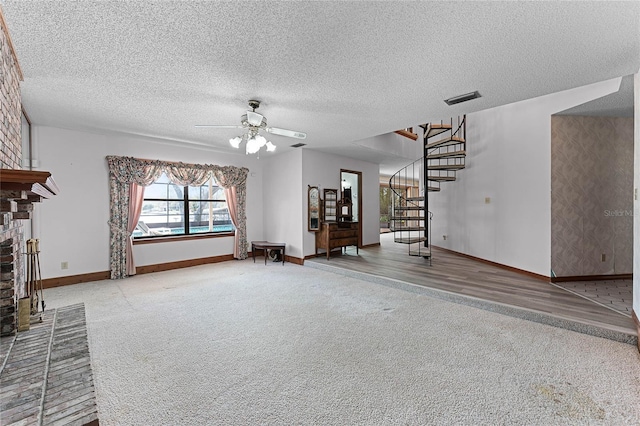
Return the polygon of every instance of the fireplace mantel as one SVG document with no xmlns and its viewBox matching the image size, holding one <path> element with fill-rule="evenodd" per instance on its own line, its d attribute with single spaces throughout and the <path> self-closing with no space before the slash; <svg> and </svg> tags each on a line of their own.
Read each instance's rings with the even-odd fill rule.
<svg viewBox="0 0 640 426">
<path fill-rule="evenodd" d="M 45 198 L 51 198 L 59 192 L 59 189 L 52 177 L 50 172 L 44 171 L 35 171 L 11 169 L 0 169 L 0 190 L 2 191 L 1 198 L 17 198 L 21 199 L 26 197 L 12 196 L 11 192 L 25 191 L 29 195 L 36 195 Z"/>
<path fill-rule="evenodd" d="M 52 177 L 50 172 L 44 171 L 35 171 L 12 169 L 0 169 L 0 225 L 6 224 L 8 219 L 5 219 L 5 213 L 10 213 L 11 220 L 17 220 L 30 219 L 34 202 L 40 202 L 44 199 L 51 198 L 59 192 L 59 189 Z"/>
</svg>

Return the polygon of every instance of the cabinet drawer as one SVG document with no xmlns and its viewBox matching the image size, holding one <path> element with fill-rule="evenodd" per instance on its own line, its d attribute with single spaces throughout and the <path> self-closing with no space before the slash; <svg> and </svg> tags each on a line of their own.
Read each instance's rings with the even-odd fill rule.
<svg viewBox="0 0 640 426">
<path fill-rule="evenodd" d="M 330 237 L 332 240 L 335 239 L 339 239 L 353 237 L 357 237 L 357 230 L 354 230 L 346 229 L 344 230 L 338 230 L 331 232 Z"/>
<path fill-rule="evenodd" d="M 358 242 L 358 241 L 356 237 L 348 237 L 350 238 L 332 239 L 329 243 L 330 249 L 346 246 L 357 246 Z"/>
</svg>

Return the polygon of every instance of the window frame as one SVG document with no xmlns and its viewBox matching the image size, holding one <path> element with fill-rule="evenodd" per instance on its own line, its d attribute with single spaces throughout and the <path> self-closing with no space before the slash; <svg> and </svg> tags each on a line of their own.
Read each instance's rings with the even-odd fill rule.
<svg viewBox="0 0 640 426">
<path fill-rule="evenodd" d="M 211 181 L 211 187 L 223 189 L 215 180 L 213 176 L 204 185 L 190 186 L 183 186 L 175 185 L 183 189 L 183 198 L 143 198 L 143 203 L 147 201 L 167 203 L 174 202 L 182 203 L 183 209 L 184 229 L 184 233 L 180 234 L 158 235 L 150 235 L 132 238 L 133 244 L 146 244 L 159 242 L 176 241 L 180 241 L 235 236 L 236 230 L 235 226 L 232 222 L 233 230 L 200 232 L 196 233 L 190 233 L 190 217 L 189 204 L 192 202 L 208 203 L 210 215 L 212 214 L 212 206 L 216 203 L 224 203 L 228 210 L 228 203 L 226 199 L 213 198 L 201 199 L 189 199 L 189 188 L 199 188 L 206 185 Z M 167 175 L 163 173 L 159 179 Z M 144 217 L 141 213 L 140 221 Z M 169 181 L 168 185 L 173 184 Z M 212 192 L 210 190 L 210 198 Z"/>
</svg>

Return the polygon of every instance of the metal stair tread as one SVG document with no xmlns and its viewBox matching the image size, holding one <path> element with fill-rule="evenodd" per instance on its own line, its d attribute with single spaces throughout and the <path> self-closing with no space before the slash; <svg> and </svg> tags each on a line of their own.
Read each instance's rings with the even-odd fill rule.
<svg viewBox="0 0 640 426">
<path fill-rule="evenodd" d="M 428 161 L 430 159 L 451 158 L 462 158 L 466 157 L 466 151 L 464 150 L 460 150 L 458 151 L 444 152 L 432 154 L 428 154 L 427 157 Z"/>
<path fill-rule="evenodd" d="M 409 211 L 424 210 L 424 206 L 396 206 L 394 209 L 397 211 Z"/>
<path fill-rule="evenodd" d="M 414 243 L 426 241 L 426 237 L 410 237 L 408 238 L 394 238 L 394 242 L 398 243 L 407 244 L 412 244 Z"/>
<path fill-rule="evenodd" d="M 451 136 L 434 142 L 429 143 L 426 145 L 426 149 L 429 149 L 437 147 L 441 147 L 465 143 L 465 140 L 459 137 L 455 136 Z"/>
<path fill-rule="evenodd" d="M 443 165 L 433 165 L 427 166 L 428 171 L 429 170 L 460 170 L 465 168 L 465 164 L 445 164 Z"/>
<path fill-rule="evenodd" d="M 449 181 L 455 181 L 457 177 L 453 176 L 427 176 L 427 179 L 431 181 L 436 181 L 440 182 Z"/>
<path fill-rule="evenodd" d="M 447 131 L 451 130 L 452 128 L 451 124 L 429 124 L 427 127 L 425 137 L 428 138 L 438 135 Z"/>
</svg>

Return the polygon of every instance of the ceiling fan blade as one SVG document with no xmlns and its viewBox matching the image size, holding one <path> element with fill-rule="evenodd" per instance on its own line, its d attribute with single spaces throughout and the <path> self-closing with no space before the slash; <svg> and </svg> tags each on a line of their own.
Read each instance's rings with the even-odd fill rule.
<svg viewBox="0 0 640 426">
<path fill-rule="evenodd" d="M 243 126 L 241 125 L 195 125 L 196 128 L 215 128 L 232 129 L 243 128 Z"/>
<path fill-rule="evenodd" d="M 306 133 L 295 131 L 284 129 L 272 127 L 269 127 L 265 129 L 268 133 L 289 137 L 301 139 L 305 139 L 306 137 Z"/>
</svg>

